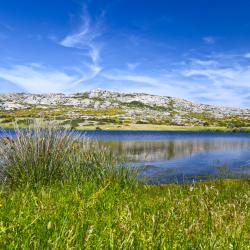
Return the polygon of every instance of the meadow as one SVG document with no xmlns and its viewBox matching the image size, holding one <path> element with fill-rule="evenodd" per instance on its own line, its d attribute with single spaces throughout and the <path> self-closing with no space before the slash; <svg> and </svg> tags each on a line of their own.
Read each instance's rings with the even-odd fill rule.
<svg viewBox="0 0 250 250">
<path fill-rule="evenodd" d="M 250 249 L 250 180 L 218 180 L 188 184 L 147 185 L 145 181 L 140 181 L 136 178 L 137 174 L 124 166 L 122 158 L 117 158 L 109 149 L 102 146 L 96 142 L 80 136 L 75 132 L 70 132 L 60 127 L 46 123 L 35 123 L 25 130 L 21 130 L 16 124 L 16 136 L 12 138 L 0 137 L 1 180 L 0 197 L 0 249 L 7 249 Z"/>
</svg>

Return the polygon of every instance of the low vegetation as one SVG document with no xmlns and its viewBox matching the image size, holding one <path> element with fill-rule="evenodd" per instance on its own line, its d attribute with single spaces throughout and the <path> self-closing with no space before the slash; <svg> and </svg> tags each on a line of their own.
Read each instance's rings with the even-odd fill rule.
<svg viewBox="0 0 250 250">
<path fill-rule="evenodd" d="M 191 112 L 184 116 L 186 120 L 184 123 L 175 121 L 175 115 L 179 115 L 168 107 L 157 106 L 147 107 L 148 109 L 163 112 L 169 112 L 168 116 L 143 117 L 140 115 L 136 115 L 132 116 L 127 114 L 123 109 L 119 108 L 96 109 L 90 108 L 77 108 L 70 106 L 64 106 L 60 107 L 56 107 L 48 109 L 40 108 L 35 108 L 6 111 L 0 111 L 0 127 L 7 128 L 13 128 L 13 122 L 17 122 L 20 127 L 27 127 L 27 123 L 34 118 L 38 119 L 42 117 L 47 120 L 55 120 L 59 124 L 67 128 L 76 129 L 95 129 L 95 126 L 104 125 L 104 129 L 110 127 L 114 129 L 126 129 L 130 126 L 131 130 L 137 124 L 148 124 L 150 128 L 148 129 L 158 129 L 157 125 L 162 125 L 160 130 L 172 130 L 173 127 L 178 130 L 200 130 L 203 126 L 203 130 L 216 130 L 235 131 L 248 131 L 250 127 L 250 120 L 237 116 L 230 116 L 222 118 L 215 118 L 208 112 L 198 113 Z M 138 107 L 143 103 L 133 101 L 129 104 L 129 108 Z M 120 125 L 117 128 L 113 125 Z"/>
<path fill-rule="evenodd" d="M 250 182 L 246 180 L 218 180 L 210 182 L 198 182 L 191 185 L 166 185 L 150 186 L 136 181 L 135 174 L 128 170 L 109 150 L 86 138 L 79 137 L 77 133 L 67 131 L 57 126 L 46 123 L 38 123 L 36 121 L 24 130 L 16 127 L 16 137 L 0 137 L 1 186 L 0 191 L 0 249 L 7 249 L 249 249 L 250 241 Z"/>
</svg>

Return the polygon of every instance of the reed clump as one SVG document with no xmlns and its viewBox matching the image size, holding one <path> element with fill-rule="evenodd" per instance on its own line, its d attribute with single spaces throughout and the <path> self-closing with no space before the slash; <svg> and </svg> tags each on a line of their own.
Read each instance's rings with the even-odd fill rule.
<svg viewBox="0 0 250 250">
<path fill-rule="evenodd" d="M 6 136 L 0 137 L 0 173 L 2 182 L 15 187 L 25 185 L 35 186 L 40 185 L 48 185 L 58 181 L 85 181 L 93 179 L 99 182 L 105 182 L 112 179 L 112 181 L 127 181 L 129 178 L 128 170 L 126 170 L 109 149 L 102 146 L 97 142 L 85 137 L 74 131 L 69 131 L 53 123 L 36 120 L 25 129 L 21 129 L 16 122 L 14 136 L 10 137 L 6 132 Z"/>
</svg>

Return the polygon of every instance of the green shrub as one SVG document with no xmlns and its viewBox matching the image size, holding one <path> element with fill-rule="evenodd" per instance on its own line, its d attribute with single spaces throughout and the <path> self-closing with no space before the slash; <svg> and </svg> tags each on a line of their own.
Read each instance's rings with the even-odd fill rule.
<svg viewBox="0 0 250 250">
<path fill-rule="evenodd" d="M 91 109 L 82 109 L 80 110 L 80 114 L 84 115 L 99 116 L 111 116 L 124 114 L 126 113 L 122 110 L 118 108 L 108 108 L 104 109 L 97 109 L 99 110 Z"/>
<path fill-rule="evenodd" d="M 2 123 L 9 123 L 14 121 L 15 120 L 14 117 L 9 117 L 4 119 L 3 118 Z"/>
<path fill-rule="evenodd" d="M 61 125 L 70 125 L 71 129 L 76 129 L 79 125 L 79 123 L 82 123 L 86 120 L 82 119 L 74 119 L 70 120 L 66 120 L 61 123 Z"/>
<path fill-rule="evenodd" d="M 128 107 L 143 108 L 148 107 L 148 105 L 146 105 L 143 103 L 139 101 L 131 101 L 133 102 L 125 103 Z"/>
</svg>

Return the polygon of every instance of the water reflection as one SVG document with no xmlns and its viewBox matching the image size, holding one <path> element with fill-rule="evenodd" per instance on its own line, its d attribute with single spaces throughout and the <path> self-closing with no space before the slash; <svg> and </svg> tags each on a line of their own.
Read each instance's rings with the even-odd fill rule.
<svg viewBox="0 0 250 250">
<path fill-rule="evenodd" d="M 120 155 L 126 155 L 126 159 L 130 161 L 140 162 L 143 161 L 166 160 L 169 160 L 181 158 L 194 155 L 195 154 L 203 152 L 216 151 L 226 151 L 250 149 L 250 140 L 243 139 L 232 139 L 228 138 L 211 140 L 212 139 L 196 139 L 188 140 L 182 140 L 178 139 L 174 140 L 158 141 L 106 141 L 102 142 L 107 146 L 111 147 L 113 151 Z"/>
<path fill-rule="evenodd" d="M 110 147 L 118 155 L 124 155 L 130 166 L 141 169 L 141 177 L 148 177 L 150 183 L 163 183 L 176 181 L 180 182 L 193 180 L 198 178 L 203 179 L 213 176 L 230 177 L 244 177 L 250 175 L 250 139 L 249 134 L 226 134 L 206 133 L 200 134 L 194 133 L 188 136 L 181 133 L 167 137 L 164 133 L 162 140 L 157 137 L 157 141 L 152 135 L 152 141 L 147 133 L 147 139 L 143 141 L 143 137 L 134 139 L 131 135 L 128 138 L 119 140 L 112 137 L 110 141 L 107 137 L 99 139 L 102 143 Z"/>
</svg>

